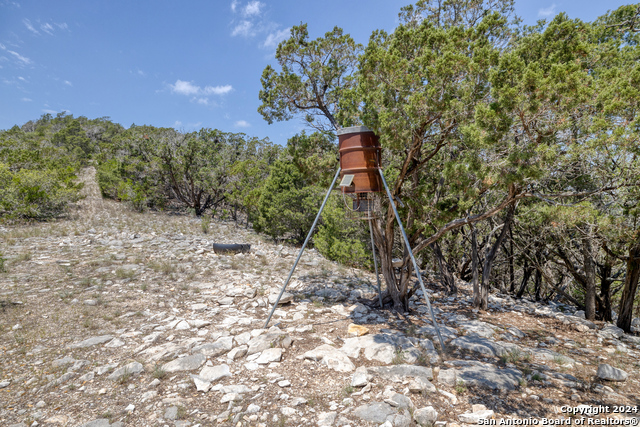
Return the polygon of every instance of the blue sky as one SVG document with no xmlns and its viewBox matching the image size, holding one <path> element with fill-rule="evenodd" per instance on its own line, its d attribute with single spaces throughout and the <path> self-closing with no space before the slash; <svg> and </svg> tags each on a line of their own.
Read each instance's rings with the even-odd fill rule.
<svg viewBox="0 0 640 427">
<path fill-rule="evenodd" d="M 189 131 L 207 127 L 229 132 L 242 132 L 281 144 L 305 127 L 300 119 L 268 125 L 257 112 L 261 73 L 268 64 L 277 65 L 274 56 L 277 44 L 288 36 L 289 27 L 306 22 L 312 38 L 320 36 L 337 25 L 352 35 L 357 42 L 365 44 L 374 29 L 392 30 L 397 24 L 397 13 L 410 0 L 350 0 L 300 1 L 244 0 L 176 1 L 158 0 L 50 1 L 0 0 L 0 130 L 38 118 L 45 113 L 55 114 L 62 111 L 91 118 L 107 116 L 126 127 L 144 124 Z M 545 1 L 516 1 L 516 11 L 529 25 L 565 10 L 570 16 L 589 21 L 628 2 L 583 0 Z"/>
</svg>

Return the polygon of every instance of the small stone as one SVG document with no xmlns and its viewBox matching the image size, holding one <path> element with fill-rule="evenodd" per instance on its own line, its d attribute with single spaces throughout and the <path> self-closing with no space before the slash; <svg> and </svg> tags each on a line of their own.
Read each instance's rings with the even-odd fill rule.
<svg viewBox="0 0 640 427">
<path fill-rule="evenodd" d="M 318 415 L 318 421 L 317 425 L 320 426 L 333 426 L 335 421 L 337 417 L 337 412 L 323 412 Z"/>
<path fill-rule="evenodd" d="M 193 354 L 195 355 L 188 356 L 174 360 L 163 365 L 162 368 L 165 372 L 171 373 L 181 371 L 187 371 L 194 370 L 200 367 L 206 361 L 206 357 L 202 354 Z"/>
<path fill-rule="evenodd" d="M 164 414 L 163 418 L 167 419 L 168 420 L 174 420 L 177 418 L 178 414 L 178 407 L 176 406 L 172 406 L 168 408 L 167 408 Z"/>
<path fill-rule="evenodd" d="M 417 377 L 413 380 L 409 382 L 409 390 L 413 393 L 433 393 L 438 389 L 429 381 L 423 377 Z"/>
<path fill-rule="evenodd" d="M 260 411 L 261 407 L 257 405 L 253 404 L 250 404 L 247 408 L 246 413 L 251 414 L 257 413 Z"/>
<path fill-rule="evenodd" d="M 114 337 L 110 335 L 105 335 L 101 336 L 94 337 L 72 344 L 68 345 L 68 348 L 85 348 L 96 345 L 105 343 L 111 341 Z"/>
<path fill-rule="evenodd" d="M 106 344 L 105 343 L 105 347 L 110 348 L 114 348 L 121 347 L 125 345 L 125 342 L 119 339 L 119 338 L 115 338 Z"/>
<path fill-rule="evenodd" d="M 222 396 L 220 403 L 225 403 L 235 401 L 241 401 L 243 400 L 243 396 L 241 394 L 237 393 L 228 393 Z"/>
<path fill-rule="evenodd" d="M 282 348 L 271 348 L 270 349 L 264 350 L 259 357 L 255 361 L 255 363 L 260 364 L 268 364 L 272 362 L 280 362 L 282 358 Z"/>
<path fill-rule="evenodd" d="M 56 368 L 70 364 L 74 363 L 77 360 L 72 357 L 68 356 L 66 356 L 60 359 L 57 359 L 52 362 L 52 367 Z"/>
<path fill-rule="evenodd" d="M 238 359 L 245 356 L 247 354 L 248 346 L 246 345 L 242 345 L 240 346 L 232 349 L 227 355 L 228 358 L 232 360 Z"/>
<path fill-rule="evenodd" d="M 369 329 L 363 326 L 352 323 L 348 325 L 348 330 L 347 332 L 349 336 L 353 337 L 357 337 L 362 336 L 368 333 Z"/>
<path fill-rule="evenodd" d="M 125 412 L 128 412 L 129 413 L 134 411 L 135 407 L 135 405 L 131 404 L 130 404 L 125 408 Z"/>
<path fill-rule="evenodd" d="M 281 407 L 280 410 L 280 412 L 284 415 L 288 417 L 295 415 L 296 415 L 296 411 L 294 408 L 288 407 Z"/>
<path fill-rule="evenodd" d="M 352 378 L 351 385 L 353 387 L 362 387 L 366 386 L 368 382 L 367 377 L 367 368 L 364 366 L 362 366 L 357 368 Z"/>
<path fill-rule="evenodd" d="M 467 413 L 458 415 L 458 418 L 461 422 L 469 424 L 478 424 L 480 419 L 488 419 L 493 418 L 494 413 L 491 409 L 472 413 Z"/>
<path fill-rule="evenodd" d="M 215 382 L 222 378 L 231 376 L 229 365 L 223 364 L 222 365 L 212 366 L 207 366 L 203 367 L 198 376 L 204 381 L 209 382 Z"/>
<path fill-rule="evenodd" d="M 197 391 L 205 392 L 205 393 L 209 391 L 210 390 L 212 386 L 211 382 L 207 381 L 200 377 L 196 375 L 190 375 L 193 380 L 196 387 Z"/>
<path fill-rule="evenodd" d="M 283 380 L 278 382 L 278 386 L 283 387 L 281 388 L 289 387 L 291 386 L 291 382 L 287 380 Z"/>
<path fill-rule="evenodd" d="M 131 375 L 145 371 L 143 365 L 138 362 L 132 362 L 123 367 L 119 368 L 110 375 L 107 378 L 113 381 L 117 381 L 126 376 L 127 375 Z"/>
<path fill-rule="evenodd" d="M 183 320 L 179 322 L 175 327 L 176 330 L 189 330 L 191 327 L 187 321 Z"/>
<path fill-rule="evenodd" d="M 288 292 L 284 292 L 278 304 L 283 305 L 289 303 L 293 301 L 294 295 Z M 269 304 L 273 305 L 276 301 L 278 296 L 278 294 L 272 294 L 270 295 L 269 296 Z"/>
<path fill-rule="evenodd" d="M 601 379 L 613 381 L 624 381 L 628 378 L 629 374 L 621 369 L 615 368 L 607 364 L 599 364 L 596 376 Z"/>
</svg>

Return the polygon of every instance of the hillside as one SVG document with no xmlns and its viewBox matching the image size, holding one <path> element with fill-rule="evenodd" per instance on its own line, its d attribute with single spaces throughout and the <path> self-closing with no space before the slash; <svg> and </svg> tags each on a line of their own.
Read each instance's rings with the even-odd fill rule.
<svg viewBox="0 0 640 427">
<path fill-rule="evenodd" d="M 374 297 L 374 275 L 331 263 L 312 250 L 305 253 L 286 296 L 266 331 L 262 329 L 273 300 L 295 259 L 297 248 L 275 245 L 262 236 L 229 223 L 212 223 L 205 235 L 200 218 L 162 213 L 133 213 L 121 204 L 100 198 L 93 167 L 84 170 L 85 195 L 66 220 L 0 228 L 6 271 L 0 275 L 0 421 L 7 426 L 51 425 L 56 426 L 300 426 L 304 425 L 367 426 L 454 425 L 476 424 L 479 418 L 533 420 L 570 418 L 563 407 L 587 409 L 606 404 L 610 413 L 575 415 L 572 425 L 583 416 L 589 420 L 627 418 L 626 422 L 637 426 L 640 385 L 640 339 L 606 323 L 585 321 L 571 306 L 558 303 L 543 305 L 506 296 L 491 296 L 488 311 L 473 310 L 469 285 L 460 282 L 458 296 L 446 297 L 433 277 L 426 280 L 446 344 L 445 361 L 436 352 L 437 339 L 422 300 L 413 297 L 410 314 L 381 311 L 365 306 L 357 299 Z M 252 244 L 250 254 L 218 255 L 212 252 L 212 242 Z M 628 404 L 631 412 L 613 413 Z"/>
</svg>

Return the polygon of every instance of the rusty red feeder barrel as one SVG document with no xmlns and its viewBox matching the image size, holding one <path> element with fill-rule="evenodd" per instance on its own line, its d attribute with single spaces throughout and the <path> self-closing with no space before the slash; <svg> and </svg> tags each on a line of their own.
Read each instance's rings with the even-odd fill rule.
<svg viewBox="0 0 640 427">
<path fill-rule="evenodd" d="M 339 140 L 339 147 L 341 174 L 341 178 L 345 175 L 354 175 L 353 185 L 346 187 L 342 187 L 342 191 L 346 193 L 356 193 L 381 192 L 383 188 L 379 171 L 381 156 L 381 147 L 378 138 L 373 131 L 364 126 L 355 126 L 346 128 L 339 129 L 337 133 Z"/>
</svg>

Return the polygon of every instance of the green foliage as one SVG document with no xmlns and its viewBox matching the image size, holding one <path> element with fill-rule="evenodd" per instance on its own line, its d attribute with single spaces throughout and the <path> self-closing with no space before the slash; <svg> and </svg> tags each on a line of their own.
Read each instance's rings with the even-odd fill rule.
<svg viewBox="0 0 640 427">
<path fill-rule="evenodd" d="M 320 253 L 328 259 L 336 261 L 342 264 L 357 267 L 371 268 L 373 266 L 368 233 L 366 222 L 357 220 L 347 219 L 346 210 L 341 195 L 333 194 L 328 201 L 322 213 L 322 221 L 314 238 L 314 244 Z"/>
<path fill-rule="evenodd" d="M 299 243 L 303 241 L 312 224 L 321 202 L 322 189 L 314 186 L 308 186 L 302 173 L 291 163 L 279 159 L 271 167 L 269 176 L 265 182 L 257 206 L 260 216 L 255 227 L 258 231 L 263 232 L 276 240 L 288 237 Z"/>
<path fill-rule="evenodd" d="M 321 38 L 310 41 L 306 23 L 291 28 L 291 37 L 280 44 L 276 51 L 276 59 L 283 70 L 279 72 L 269 65 L 265 69 L 261 78 L 262 88 L 258 96 L 262 103 L 257 111 L 269 122 L 288 120 L 296 114 L 305 114 L 306 121 L 316 129 L 333 130 L 340 126 L 349 126 L 353 120 L 344 104 L 344 98 L 348 98 L 347 94 L 355 88 L 355 80 L 353 76 L 361 48 L 348 34 L 344 34 L 342 29 L 336 27 Z"/>
<path fill-rule="evenodd" d="M 37 170 L 21 169 L 12 173 L 8 165 L 0 163 L 0 212 L 9 218 L 22 219 L 32 219 L 41 220 L 55 217 L 63 213 L 68 204 L 80 199 L 79 190 L 82 185 L 72 183 L 75 178 L 73 168 Z"/>
<path fill-rule="evenodd" d="M 5 258 L 3 253 L 1 251 L 0 254 L 0 273 L 4 273 L 8 271 L 7 270 L 5 263 L 7 260 L 7 258 Z"/>
</svg>

